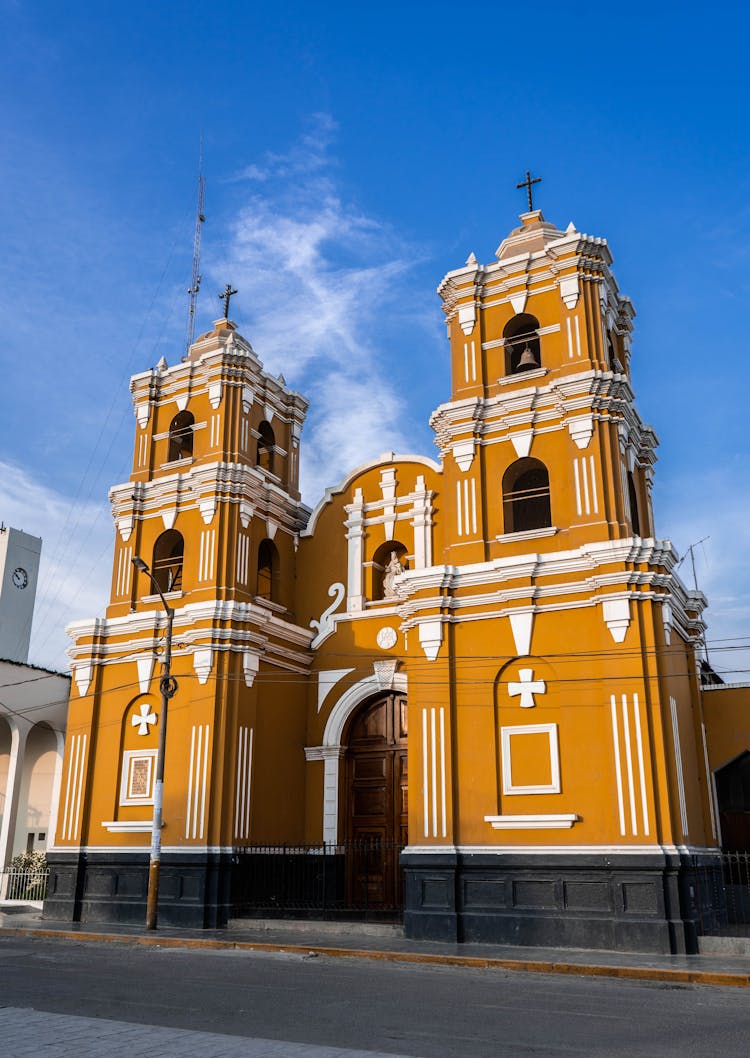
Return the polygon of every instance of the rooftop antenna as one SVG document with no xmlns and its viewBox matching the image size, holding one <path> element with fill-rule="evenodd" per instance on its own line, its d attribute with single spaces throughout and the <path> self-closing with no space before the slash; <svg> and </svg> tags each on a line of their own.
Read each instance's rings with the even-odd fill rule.
<svg viewBox="0 0 750 1058">
<path fill-rule="evenodd" d="M 699 590 L 695 561 L 695 548 L 702 544 L 711 537 L 707 535 L 696 542 L 689 545 L 686 550 L 686 554 L 684 554 L 677 564 L 676 569 L 678 569 L 689 553 L 691 563 L 694 585 L 694 589 L 697 593 Z M 701 641 L 704 651 L 706 663 L 710 664 L 709 654 L 705 637 L 701 637 Z"/>
<path fill-rule="evenodd" d="M 186 357 L 194 340 L 197 299 L 202 277 L 199 271 L 202 226 L 205 221 L 204 206 L 205 179 L 202 174 L 202 138 L 201 136 L 199 155 L 198 180 L 198 200 L 195 225 L 191 283 L 188 293 L 189 297 L 189 303 L 186 333 Z"/>
</svg>

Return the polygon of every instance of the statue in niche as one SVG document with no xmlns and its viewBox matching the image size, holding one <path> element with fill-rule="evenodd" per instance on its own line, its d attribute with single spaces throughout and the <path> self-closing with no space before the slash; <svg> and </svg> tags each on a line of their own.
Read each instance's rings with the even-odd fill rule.
<svg viewBox="0 0 750 1058">
<path fill-rule="evenodd" d="M 395 587 L 395 578 L 401 575 L 404 571 L 404 567 L 401 562 L 396 551 L 392 551 L 389 561 L 385 568 L 383 578 L 383 599 L 395 598 L 397 594 Z"/>
</svg>

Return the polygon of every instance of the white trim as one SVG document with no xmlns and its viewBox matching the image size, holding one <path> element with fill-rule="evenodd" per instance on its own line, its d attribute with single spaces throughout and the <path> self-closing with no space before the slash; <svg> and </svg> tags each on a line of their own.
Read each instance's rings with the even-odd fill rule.
<svg viewBox="0 0 750 1058">
<path fill-rule="evenodd" d="M 613 745 L 617 794 L 620 831 L 621 836 L 625 836 L 626 832 L 625 824 L 624 805 L 619 734 L 617 718 L 617 707 L 615 695 L 613 693 L 610 698 Z"/>
<path fill-rule="evenodd" d="M 497 830 L 554 829 L 569 829 L 582 818 L 574 814 L 524 815 L 508 815 L 494 816 L 488 815 L 484 817 L 484 821 L 490 823 L 493 829 Z M 524 852 L 523 846 L 517 851 Z"/>
<path fill-rule="evenodd" d="M 501 753 L 502 791 L 504 795 L 549 794 L 559 794 L 561 790 L 559 751 L 557 724 L 538 724 L 534 725 L 520 725 L 509 727 L 501 727 Z M 512 756 L 510 742 L 511 736 L 520 734 L 547 734 L 549 742 L 550 783 L 524 786 L 514 785 L 512 777 Z"/>
<path fill-rule="evenodd" d="M 710 769 L 709 764 L 705 723 L 701 720 L 701 726 L 704 762 L 707 784 L 707 797 L 709 805 L 711 826 L 714 839 L 717 839 L 717 833 L 716 820 L 714 808 L 712 775 Z"/>
<path fill-rule="evenodd" d="M 679 724 L 677 710 L 677 700 L 670 695 L 670 706 L 676 771 L 681 824 L 683 837 L 688 836 L 688 824 L 681 750 Z"/>
<path fill-rule="evenodd" d="M 104 821 L 100 824 L 111 833 L 151 833 L 153 828 L 153 821 L 130 820 L 132 821 Z"/>
<path fill-rule="evenodd" d="M 552 536 L 559 531 L 557 527 L 552 526 L 539 529 L 520 532 L 497 535 L 495 538 L 498 542 L 505 543 L 542 538 Z"/>
</svg>

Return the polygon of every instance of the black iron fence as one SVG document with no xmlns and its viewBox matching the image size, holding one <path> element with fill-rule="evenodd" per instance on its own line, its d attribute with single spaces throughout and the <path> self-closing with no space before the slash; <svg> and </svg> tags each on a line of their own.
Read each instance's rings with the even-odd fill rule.
<svg viewBox="0 0 750 1058">
<path fill-rule="evenodd" d="M 709 862 L 694 860 L 693 867 L 696 890 L 693 894 L 703 933 L 731 932 L 734 927 L 744 934 L 750 930 L 750 853 L 746 852 L 723 853 Z"/>
<path fill-rule="evenodd" d="M 391 919 L 399 917 L 403 907 L 403 882 L 399 859 L 402 845 L 368 839 L 339 843 L 324 843 L 313 845 L 253 845 L 236 849 L 233 877 L 232 902 L 235 916 L 300 914 L 312 917 L 334 917 L 348 913 Z"/>
</svg>

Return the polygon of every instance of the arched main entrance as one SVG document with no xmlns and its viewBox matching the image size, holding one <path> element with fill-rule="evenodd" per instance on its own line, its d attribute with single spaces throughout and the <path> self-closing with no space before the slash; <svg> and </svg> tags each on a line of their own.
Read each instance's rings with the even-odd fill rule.
<svg viewBox="0 0 750 1058">
<path fill-rule="evenodd" d="M 407 701 L 405 695 L 389 692 L 370 699 L 361 705 L 349 722 L 346 754 L 344 822 L 347 843 L 351 849 L 348 873 L 349 898 L 352 904 L 374 908 L 395 908 L 401 905 L 401 874 L 399 866 L 399 852 L 407 843 L 408 782 L 407 745 Z"/>
</svg>

